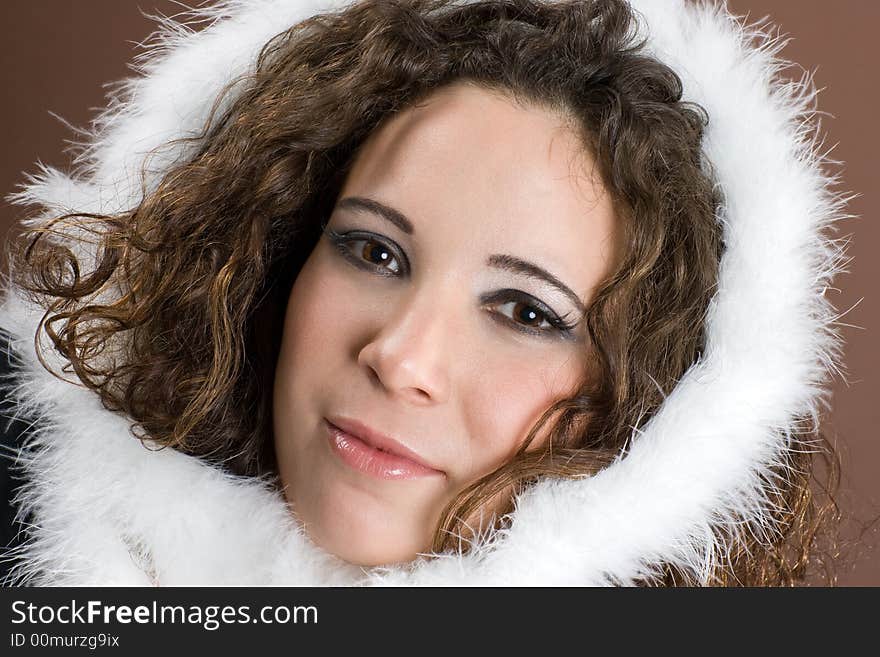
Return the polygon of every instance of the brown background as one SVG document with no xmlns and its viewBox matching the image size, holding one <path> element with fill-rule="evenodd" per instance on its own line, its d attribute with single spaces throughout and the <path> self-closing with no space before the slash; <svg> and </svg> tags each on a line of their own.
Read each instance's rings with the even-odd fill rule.
<svg viewBox="0 0 880 657">
<path fill-rule="evenodd" d="M 838 566 L 840 585 L 880 585 L 880 550 L 878 544 L 880 504 L 880 444 L 875 431 L 880 422 L 880 401 L 877 397 L 880 356 L 876 332 L 880 323 L 880 303 L 875 292 L 880 276 L 880 258 L 872 251 L 880 246 L 880 229 L 874 219 L 878 209 L 875 163 L 880 147 L 876 118 L 880 97 L 877 82 L 877 27 L 880 23 L 880 2 L 868 0 L 728 0 L 732 11 L 753 21 L 768 15 L 791 40 L 782 55 L 816 72 L 814 80 L 820 89 L 819 109 L 832 115 L 821 119 L 829 147 L 839 142 L 831 156 L 845 163 L 842 188 L 862 193 L 848 209 L 860 217 L 843 223 L 842 234 L 852 234 L 850 274 L 840 277 L 833 300 L 840 311 L 852 308 L 841 321 L 853 326 L 843 326 L 849 382 L 835 380 L 833 408 L 825 430 L 842 451 L 844 479 L 839 499 L 844 512 L 852 518 L 844 534 L 854 542 L 847 560 Z M 0 78 L 4 101 L 0 107 L 0 127 L 4 156 L 0 165 L 0 198 L 13 190 L 37 160 L 64 168 L 70 159 L 63 151 L 63 140 L 75 137 L 50 111 L 76 126 L 85 126 L 104 101 L 104 84 L 128 76 L 127 62 L 139 51 L 136 44 L 150 34 L 154 24 L 140 12 L 175 14 L 181 5 L 169 0 L 122 1 L 118 0 L 4 0 L 0 5 Z M 12 224 L 22 211 L 0 202 L 0 241 L 13 234 Z"/>
</svg>

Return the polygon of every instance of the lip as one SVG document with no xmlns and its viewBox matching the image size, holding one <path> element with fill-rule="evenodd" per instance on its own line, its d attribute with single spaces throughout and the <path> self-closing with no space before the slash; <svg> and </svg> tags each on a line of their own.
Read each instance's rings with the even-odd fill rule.
<svg viewBox="0 0 880 657">
<path fill-rule="evenodd" d="M 344 462 L 355 469 L 380 479 L 414 479 L 444 475 L 443 471 L 433 467 L 416 453 L 398 441 L 380 433 L 353 419 L 337 417 L 323 419 L 331 448 Z"/>
</svg>

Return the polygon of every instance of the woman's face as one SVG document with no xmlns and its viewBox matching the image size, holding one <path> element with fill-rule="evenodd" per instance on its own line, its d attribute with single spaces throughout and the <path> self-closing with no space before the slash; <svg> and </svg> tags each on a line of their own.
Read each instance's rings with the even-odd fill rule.
<svg viewBox="0 0 880 657">
<path fill-rule="evenodd" d="M 525 108 L 497 94 L 460 81 L 434 93 L 427 101 L 393 116 L 364 143 L 345 182 L 324 233 L 297 278 L 289 297 L 274 388 L 275 449 L 286 497 L 314 543 L 352 563 L 374 565 L 406 561 L 428 550 L 443 507 L 463 488 L 510 459 L 550 403 L 573 393 L 585 376 L 586 332 L 580 317 L 595 288 L 613 264 L 614 215 L 608 193 L 591 178 L 591 163 L 577 138 L 559 116 L 538 108 Z"/>
</svg>

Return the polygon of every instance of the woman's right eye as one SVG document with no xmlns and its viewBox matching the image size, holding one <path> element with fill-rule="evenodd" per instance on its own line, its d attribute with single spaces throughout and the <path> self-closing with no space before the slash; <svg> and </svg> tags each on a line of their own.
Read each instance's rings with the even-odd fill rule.
<svg viewBox="0 0 880 657">
<path fill-rule="evenodd" d="M 357 266 L 387 276 L 398 276 L 404 271 L 404 264 L 394 248 L 372 235 L 347 233 L 341 234 L 328 229 L 326 230 L 333 244 L 344 257 Z"/>
</svg>

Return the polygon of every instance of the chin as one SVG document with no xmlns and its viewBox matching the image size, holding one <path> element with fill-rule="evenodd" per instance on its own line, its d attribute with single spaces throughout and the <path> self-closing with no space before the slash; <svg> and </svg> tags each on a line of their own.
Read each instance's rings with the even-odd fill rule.
<svg viewBox="0 0 880 657">
<path fill-rule="evenodd" d="M 347 531 L 345 536 L 339 536 L 336 532 L 314 531 L 314 527 L 308 534 L 313 542 L 326 551 L 352 564 L 365 567 L 392 565 L 413 561 L 420 553 L 428 552 L 430 548 L 426 545 L 408 545 L 401 541 L 394 541 L 394 537 L 386 535 L 351 536 Z"/>
<path fill-rule="evenodd" d="M 422 528 L 402 523 L 400 517 L 390 518 L 387 513 L 371 514 L 355 508 L 352 513 L 346 513 L 336 506 L 317 518 L 303 517 L 305 530 L 312 541 L 324 550 L 352 564 L 367 567 L 397 564 L 412 561 L 420 554 L 430 551 L 431 533 Z"/>
<path fill-rule="evenodd" d="M 348 563 L 363 567 L 392 566 L 407 563 L 415 560 L 420 553 L 428 552 L 427 549 L 408 551 L 398 550 L 394 551 L 388 550 L 386 546 L 372 546 L 364 544 L 355 546 L 347 545 L 340 546 L 336 549 L 318 543 L 319 547 L 336 556 Z"/>
</svg>

